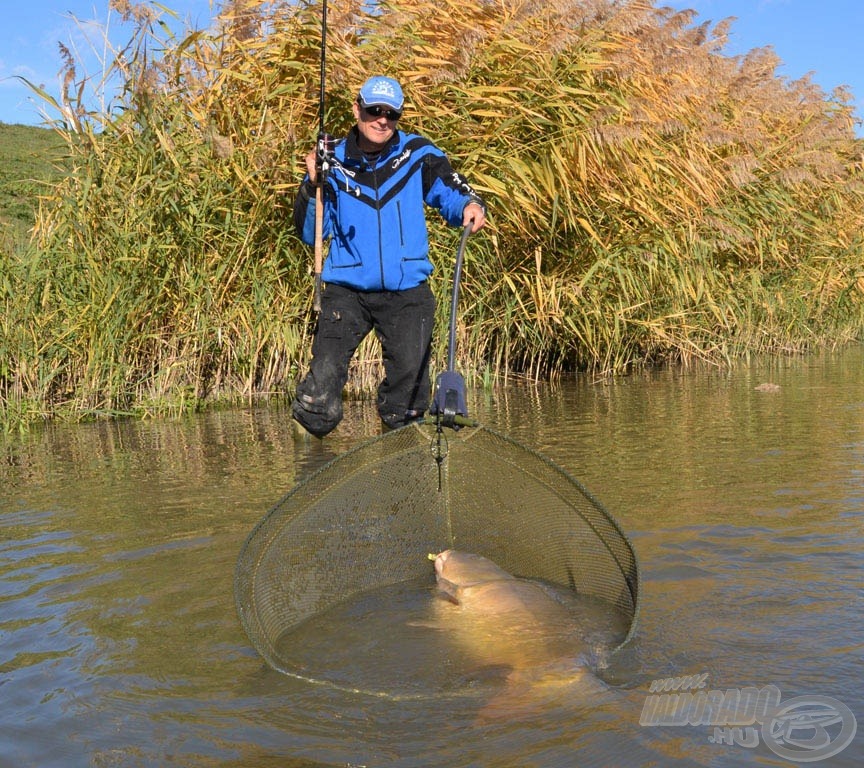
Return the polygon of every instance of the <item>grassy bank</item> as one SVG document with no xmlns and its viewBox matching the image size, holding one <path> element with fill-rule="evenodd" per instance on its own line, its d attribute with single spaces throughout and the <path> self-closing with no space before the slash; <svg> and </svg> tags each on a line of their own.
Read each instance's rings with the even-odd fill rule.
<svg viewBox="0 0 864 768">
<path fill-rule="evenodd" d="M 775 74 L 779 62 L 768 50 L 733 59 L 718 52 L 728 30 L 691 27 L 692 15 L 656 9 L 652 2 L 433 2 L 402 0 L 378 4 L 331 0 L 328 45 L 328 129 L 337 135 L 348 129 L 351 99 L 368 72 L 384 71 L 401 77 L 408 103 L 401 128 L 425 133 L 446 150 L 488 199 L 491 227 L 470 242 L 460 308 L 459 365 L 466 374 L 552 377 L 571 369 L 613 374 L 664 361 L 708 360 L 719 363 L 751 351 L 798 351 L 861 338 L 864 324 L 864 150 L 854 135 L 851 105 L 842 94 L 825 94 L 807 81 L 788 82 Z M 234 0 L 214 28 L 165 37 L 158 5 L 125 4 L 135 34 L 114 68 L 127 85 L 106 113 L 78 101 L 73 60 L 68 61 L 67 91 L 55 102 L 71 168 L 41 204 L 32 243 L 3 266 L 6 321 L 1 340 L 0 398 L 7 423 L 45 417 L 178 411 L 289 392 L 306 359 L 312 325 L 310 251 L 296 239 L 289 220 L 293 195 L 317 127 L 320 6 Z M 434 224 L 435 287 L 441 306 L 436 364 L 443 362 L 449 282 L 458 234 Z M 352 391 L 365 389 L 377 373 L 377 345 L 368 343 L 355 366 Z"/>
<path fill-rule="evenodd" d="M 25 244 L 29 238 L 29 231 L 34 224 L 40 196 L 49 192 L 51 182 L 60 178 L 63 173 L 63 162 L 67 152 L 66 141 L 56 131 L 35 127 L 0 123 L 0 228 L 4 243 L 4 252 Z"/>
</svg>

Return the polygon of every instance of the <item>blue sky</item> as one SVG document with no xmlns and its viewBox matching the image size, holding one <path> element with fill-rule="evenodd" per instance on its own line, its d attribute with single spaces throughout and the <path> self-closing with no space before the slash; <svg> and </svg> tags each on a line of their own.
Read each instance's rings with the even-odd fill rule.
<svg viewBox="0 0 864 768">
<path fill-rule="evenodd" d="M 838 85 L 848 85 L 853 91 L 858 119 L 864 118 L 864 0 L 660 0 L 656 3 L 677 9 L 692 8 L 698 12 L 700 20 L 718 21 L 731 16 L 738 17 L 732 26 L 727 54 L 736 55 L 770 44 L 784 63 L 778 72 L 793 80 L 812 72 L 813 80 L 829 94 Z M 88 74 L 95 75 L 100 71 L 99 62 L 106 30 L 110 39 L 120 43 L 126 39 L 116 13 L 108 13 L 108 0 L 6 0 L 0 40 L 0 122 L 34 124 L 43 122 L 38 102 L 14 75 L 23 76 L 55 95 L 59 92 L 59 72 L 61 64 L 57 43 L 62 42 L 78 53 Z M 201 26 L 208 26 L 212 0 L 163 0 L 164 4 Z M 864 128 L 859 125 L 858 134 L 864 136 Z"/>
</svg>

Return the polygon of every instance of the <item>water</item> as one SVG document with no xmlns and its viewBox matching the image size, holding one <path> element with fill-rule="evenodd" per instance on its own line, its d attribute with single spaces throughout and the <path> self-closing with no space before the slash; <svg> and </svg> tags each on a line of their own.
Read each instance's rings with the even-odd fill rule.
<svg viewBox="0 0 864 768">
<path fill-rule="evenodd" d="M 451 696 L 474 698 L 482 709 L 487 698 L 505 693 L 507 674 L 514 671 L 526 685 L 551 674 L 565 682 L 597 669 L 625 637 L 630 622 L 602 601 L 578 597 L 570 590 L 536 582 L 526 582 L 541 589 L 540 597 L 548 601 L 534 613 L 546 612 L 544 622 L 518 622 L 522 615 L 491 619 L 458 608 L 438 592 L 431 577 L 414 579 L 361 592 L 304 622 L 277 641 L 275 651 L 283 669 L 309 680 L 394 701 L 423 700 L 426 706 L 439 706 L 438 699 Z"/>
<path fill-rule="evenodd" d="M 703 691 L 777 686 L 784 702 L 795 697 L 831 697 L 864 721 L 861 620 L 864 489 L 864 350 L 857 348 L 834 354 L 761 360 L 729 370 L 667 371 L 600 384 L 580 378 L 554 387 L 516 387 L 470 398 L 472 413 L 484 423 L 545 454 L 584 483 L 630 533 L 642 564 L 642 605 L 636 639 L 610 672 L 608 694 L 564 688 L 511 720 L 482 719 L 482 703 L 470 696 L 397 700 L 308 683 L 268 670 L 252 650 L 233 609 L 232 579 L 237 555 L 250 529 L 297 480 L 378 429 L 369 404 L 351 405 L 346 423 L 323 443 L 295 442 L 285 413 L 275 409 L 212 414 L 182 421 L 58 426 L 4 444 L 0 496 L 0 760 L 2 768 L 104 766 L 591 766 L 787 766 L 803 760 L 776 755 L 757 731 L 719 732 L 709 725 L 639 725 L 652 682 L 690 675 L 704 683 Z M 816 765 L 857 767 L 864 758 L 864 727 L 849 746 Z M 362 661 L 358 678 L 372 669 Z M 757 391 L 766 382 L 780 390 Z"/>
</svg>

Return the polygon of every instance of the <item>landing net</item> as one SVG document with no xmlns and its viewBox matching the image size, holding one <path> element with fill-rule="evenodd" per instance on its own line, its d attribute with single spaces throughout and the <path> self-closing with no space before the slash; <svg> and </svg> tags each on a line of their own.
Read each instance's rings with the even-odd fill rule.
<svg viewBox="0 0 864 768">
<path fill-rule="evenodd" d="M 364 591 L 423 577 L 433 578 L 427 554 L 453 548 L 486 556 L 514 575 L 543 580 L 606 603 L 625 617 L 628 631 L 619 648 L 629 640 L 635 630 L 639 601 L 638 565 L 632 545 L 610 513 L 575 479 L 541 455 L 500 434 L 481 426 L 438 432 L 433 424 L 414 424 L 375 438 L 340 456 L 296 486 L 256 526 L 242 547 L 235 574 L 235 597 L 240 618 L 253 646 L 273 668 L 293 675 L 292 662 L 279 654 L 280 639 L 306 620 Z"/>
</svg>

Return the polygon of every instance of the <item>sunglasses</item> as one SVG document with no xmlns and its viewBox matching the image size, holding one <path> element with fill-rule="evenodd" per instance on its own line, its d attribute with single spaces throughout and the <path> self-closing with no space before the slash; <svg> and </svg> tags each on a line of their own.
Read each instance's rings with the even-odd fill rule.
<svg viewBox="0 0 864 768">
<path fill-rule="evenodd" d="M 385 116 L 388 120 L 395 121 L 399 120 L 402 113 L 396 110 L 385 108 L 379 105 L 367 106 L 362 107 L 363 111 L 368 115 L 374 118 Z"/>
</svg>

